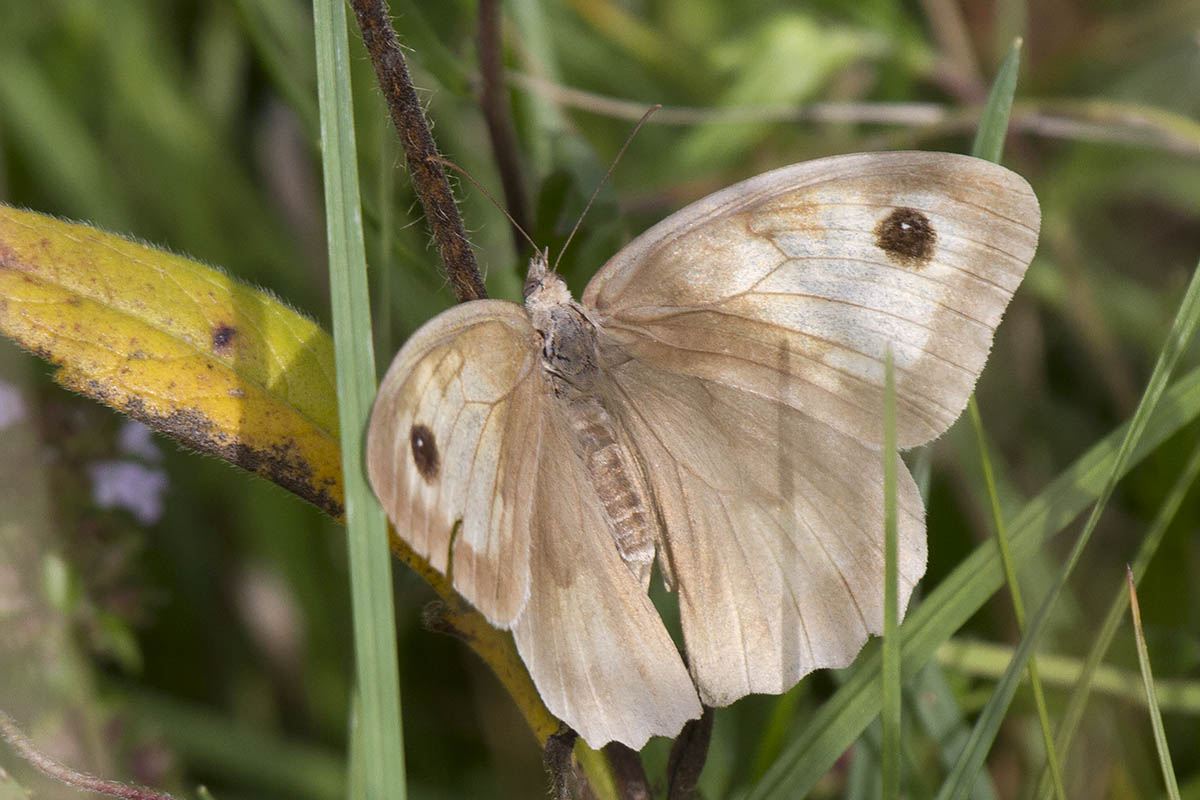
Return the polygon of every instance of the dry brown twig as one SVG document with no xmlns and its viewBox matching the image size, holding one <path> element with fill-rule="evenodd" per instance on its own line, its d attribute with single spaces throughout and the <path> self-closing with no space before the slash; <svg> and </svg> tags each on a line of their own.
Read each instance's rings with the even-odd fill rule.
<svg viewBox="0 0 1200 800">
<path fill-rule="evenodd" d="M 440 252 L 446 274 L 460 302 L 484 298 L 487 294 L 448 181 L 407 69 L 399 41 L 382 0 L 351 0 L 360 31 L 403 147 L 416 192 Z M 553 750 L 554 734 L 562 724 L 548 712 L 518 655 L 511 635 L 492 627 L 481 614 L 460 598 L 445 577 L 429 565 L 392 531 L 389 539 L 394 553 L 431 585 L 443 600 L 427 609 L 424 619 L 429 627 L 459 637 L 484 660 L 506 688 L 539 741 Z M 588 752 L 586 765 L 579 757 L 580 751 L 569 748 L 561 755 L 574 779 L 563 784 L 562 789 L 581 799 L 593 796 L 587 771 L 602 768 L 598 755 Z"/>
<path fill-rule="evenodd" d="M 444 267 L 460 302 L 487 296 L 443 168 L 409 75 L 399 43 L 382 0 L 351 0 L 364 42 L 405 151 L 410 174 L 442 256 Z M 572 757 L 575 735 L 568 730 L 556 733 L 549 726 L 551 719 L 524 670 L 519 667 L 510 636 L 488 627 L 479 614 L 458 599 L 443 578 L 393 535 L 393 550 L 436 588 L 444 601 L 426 608 L 426 626 L 459 637 L 485 659 L 511 693 L 546 749 L 546 758 L 558 795 L 591 796 L 586 773 Z M 479 0 L 478 42 L 481 71 L 481 104 L 515 230 L 527 226 L 528 205 L 508 98 L 508 85 L 503 63 L 500 10 L 498 0 Z M 648 800 L 652 792 L 638 753 L 617 744 L 604 748 L 611 775 L 623 800 Z M 708 743 L 705 736 L 701 747 L 687 747 L 697 776 Z M 517 252 L 524 250 L 524 239 L 516 236 Z M 686 782 L 694 784 L 694 775 L 688 774 Z"/>
<path fill-rule="evenodd" d="M 441 257 L 446 274 L 460 302 L 485 298 L 487 293 L 449 183 L 441 164 L 434 160 L 439 156 L 406 65 L 398 38 L 392 26 L 384 0 L 351 0 L 362 38 L 370 57 L 406 156 L 408 169 Z"/>
<path fill-rule="evenodd" d="M 1200 124 L 1164 109 L 1107 101 L 1050 100 L 1020 99 L 1015 101 L 1009 128 L 1038 136 L 1079 141 L 1109 142 L 1138 147 L 1148 147 L 1192 157 L 1200 156 Z M 802 105 L 788 105 L 711 108 L 665 106 L 653 117 L 656 125 L 683 125 L 785 122 L 831 124 L 868 124 L 907 127 L 925 137 L 974 130 L 979 120 L 979 108 L 955 108 L 939 102 L 815 102 Z M 646 103 L 608 96 L 564 86 L 530 74 L 510 73 L 509 79 L 515 87 L 538 95 L 559 105 L 617 119 L 636 120 L 644 113 Z M 895 147 L 891 142 L 879 146 Z"/>
</svg>

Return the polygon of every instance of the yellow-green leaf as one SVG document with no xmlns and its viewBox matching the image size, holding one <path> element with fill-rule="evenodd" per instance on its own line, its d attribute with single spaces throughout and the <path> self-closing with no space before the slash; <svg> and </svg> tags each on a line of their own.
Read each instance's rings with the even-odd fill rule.
<svg viewBox="0 0 1200 800">
<path fill-rule="evenodd" d="M 266 293 L 194 261 L 88 227 L 0 205 L 0 331 L 57 366 L 56 381 L 132 416 L 198 450 L 211 453 L 277 483 L 339 518 L 343 507 L 332 340 L 318 325 Z"/>
<path fill-rule="evenodd" d="M 292 491 L 340 519 L 344 501 L 340 461 L 332 339 L 319 326 L 265 292 L 248 287 L 216 269 L 122 237 L 0 204 L 0 332 L 57 366 L 56 381 L 134 417 L 188 445 L 244 467 Z M 391 531 L 389 535 L 392 552 L 425 579 L 446 602 L 430 626 L 457 634 L 490 665 L 510 692 L 539 741 L 545 742 L 559 724 L 545 707 L 518 656 L 510 632 L 497 630 L 458 596 L 447 579 Z"/>
</svg>

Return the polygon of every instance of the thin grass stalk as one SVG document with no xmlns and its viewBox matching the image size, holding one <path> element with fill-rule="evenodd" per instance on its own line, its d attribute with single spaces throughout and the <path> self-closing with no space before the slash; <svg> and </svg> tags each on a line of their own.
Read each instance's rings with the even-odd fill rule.
<svg viewBox="0 0 1200 800">
<path fill-rule="evenodd" d="M 1140 612 L 1132 569 L 1127 565 L 1126 574 L 1130 610 L 1134 628 L 1135 640 L 1139 664 L 1143 681 L 1157 752 L 1168 796 L 1172 800 L 1180 800 L 1180 792 L 1174 772 L 1157 699 L 1148 651 L 1140 616 Z"/>
<path fill-rule="evenodd" d="M 998 163 L 1001 159 L 1018 75 L 1023 41 L 1018 37 L 1013 43 L 992 87 L 972 148 L 973 155 Z M 974 395 L 968 400 L 968 409 L 975 430 L 996 531 L 996 539 L 1019 631 L 1024 632 L 1025 612 L 1011 554 L 1006 527 L 999 503 L 990 456 L 988 452 L 982 421 Z M 1034 661 L 1029 663 L 1029 674 L 1048 764 L 1058 800 L 1066 800 L 1059 763 L 1041 681 Z"/>
<path fill-rule="evenodd" d="M 1019 583 L 1011 554 L 1007 531 L 999 501 L 991 461 L 981 417 L 975 397 L 973 395 L 967 404 L 976 436 L 996 533 L 996 539 L 1008 587 L 1019 632 L 1023 635 L 1025 628 L 1025 612 Z M 1028 671 L 1045 748 L 1047 766 L 1053 789 L 1058 800 L 1066 800 L 1062 773 L 1049 718 L 1043 685 L 1037 667 L 1036 659 L 1030 659 Z"/>
<path fill-rule="evenodd" d="M 375 371 L 358 175 L 344 3 L 339 0 L 314 0 L 314 13 L 320 119 L 341 445 L 352 600 L 358 703 L 357 755 L 361 758 L 363 796 L 373 800 L 406 796 L 390 554 L 384 512 L 369 490 L 363 459 L 364 433 L 376 391 Z"/>
</svg>

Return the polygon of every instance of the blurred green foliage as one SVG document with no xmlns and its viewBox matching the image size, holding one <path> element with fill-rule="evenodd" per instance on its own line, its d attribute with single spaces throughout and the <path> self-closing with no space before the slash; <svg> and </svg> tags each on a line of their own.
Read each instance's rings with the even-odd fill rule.
<svg viewBox="0 0 1200 800">
<path fill-rule="evenodd" d="M 1030 179 L 1043 205 L 1040 252 L 1001 329 L 977 394 L 1009 513 L 1132 412 L 1200 249 L 1200 7 L 1193 0 L 892 2 L 513 0 L 504 6 L 508 64 L 520 77 L 511 95 L 533 204 L 531 236 L 555 253 L 640 112 L 655 102 L 668 107 L 633 140 L 562 263 L 575 291 L 624 241 L 693 198 L 770 168 L 827 154 L 898 146 L 967 151 L 985 91 L 1014 35 L 1026 38 L 1005 163 Z M 204 781 L 220 799 L 341 796 L 350 678 L 349 605 L 341 528 L 275 487 L 157 440 L 162 459 L 122 451 L 120 418 L 52 386 L 45 366 L 0 341 L 0 386 L 26 413 L 0 436 L 0 704 L 75 766 L 186 790 Z M 0 199 L 167 245 L 269 289 L 328 326 L 310 6 L 299 0 L 0 0 Z M 413 797 L 538 796 L 545 790 L 539 752 L 498 683 L 455 641 L 420 629 L 420 608 L 432 595 L 413 575 L 396 570 L 408 773 Z M 369 63 L 356 44 L 354 70 L 369 255 L 376 294 L 380 367 L 412 329 L 451 303 L 405 175 Z M 476 98 L 475 3 L 393 0 L 393 11 L 443 152 L 498 195 L 499 179 Z M 1123 482 L 1042 644 L 1046 652 L 1079 658 L 1163 496 L 1197 443 L 1195 425 L 1157 450 Z M 1200 672 L 1199 497 L 1187 497 L 1138 593 L 1157 678 L 1195 683 Z M 1153 797 L 1162 792 L 1147 713 L 1137 702 L 1098 695 L 1064 764 L 1069 797 Z M 785 697 L 750 697 L 719 713 L 702 791 L 718 798 L 754 779 L 838 680 L 819 673 Z M 992 532 L 970 428 L 961 423 L 932 447 L 929 587 Z M 89 465 L 116 457 L 164 471 L 169 480 L 162 518 L 151 526 L 94 502 Z M 525 266 L 502 215 L 466 181 L 459 181 L 464 215 L 493 295 L 517 298 Z M 1021 690 L 989 759 L 997 797 L 1025 796 L 1041 766 L 1041 742 L 1028 693 Z M 950 664 L 920 673 L 920 698 L 968 716 L 979 708 L 993 679 Z M 1184 796 L 1200 797 L 1200 729 L 1194 710 L 1163 709 Z M 823 797 L 872 796 L 871 734 L 815 790 Z M 959 641 L 1015 642 L 1011 605 L 1001 593 L 961 631 Z M 926 739 L 913 734 L 908 770 L 915 798 L 938 787 L 936 757 Z M 1060 541 L 1021 570 L 1030 608 L 1058 569 L 1067 542 Z M 43 797 L 75 796 L 33 777 L 0 750 L 0 763 Z M 1136 673 L 1133 638 L 1121 632 L 1107 661 Z M 651 776 L 661 776 L 668 743 L 653 742 L 645 755 Z M 737 113 L 725 121 L 699 121 L 711 108 Z M 1066 694 L 1049 685 L 1051 719 Z M 929 730 L 919 708 L 904 724 Z"/>
</svg>

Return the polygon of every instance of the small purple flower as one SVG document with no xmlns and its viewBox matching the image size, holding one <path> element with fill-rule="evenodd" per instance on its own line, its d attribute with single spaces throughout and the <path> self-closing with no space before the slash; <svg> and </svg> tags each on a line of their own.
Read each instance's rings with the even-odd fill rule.
<svg viewBox="0 0 1200 800">
<path fill-rule="evenodd" d="M 137 520 L 145 525 L 152 524 L 162 517 L 163 509 L 163 493 L 168 485 L 166 472 L 159 468 L 145 466 L 137 462 L 125 460 L 97 461 L 88 466 L 93 485 L 93 501 L 102 508 L 122 508 L 132 513 Z"/>
</svg>

